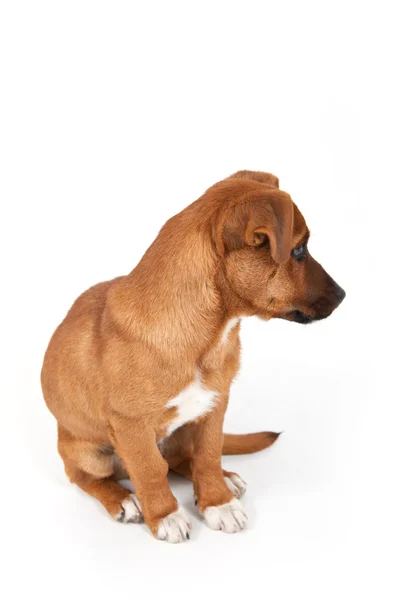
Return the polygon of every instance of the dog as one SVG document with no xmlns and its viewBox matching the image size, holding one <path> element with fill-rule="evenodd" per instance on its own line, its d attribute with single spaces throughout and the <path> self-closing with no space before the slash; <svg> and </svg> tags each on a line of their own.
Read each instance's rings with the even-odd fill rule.
<svg viewBox="0 0 399 600">
<path fill-rule="evenodd" d="M 190 521 L 169 488 L 167 476 L 169 469 L 192 480 L 197 507 L 205 522 L 212 529 L 233 533 L 246 528 L 247 518 L 239 499 L 245 490 L 245 482 L 235 473 L 223 471 L 221 464 L 221 455 L 254 452 L 270 446 L 279 434 L 270 432 L 236 435 L 223 434 L 223 421 L 228 402 L 230 386 L 239 369 L 240 353 L 239 329 L 241 317 L 255 315 L 265 320 L 279 318 L 305 324 L 328 317 L 344 298 L 345 293 L 308 252 L 309 231 L 302 215 L 288 194 L 280 190 L 278 178 L 266 172 L 240 171 L 209 188 L 204 195 L 166 222 L 156 239 L 130 274 L 94 286 L 80 296 L 52 337 L 45 355 L 41 376 L 43 394 L 48 407 L 58 422 L 58 447 L 69 480 L 98 499 L 116 521 L 127 523 L 144 520 L 155 538 L 175 543 L 189 539 Z M 118 481 L 130 477 L 135 493 L 122 486 Z"/>
</svg>

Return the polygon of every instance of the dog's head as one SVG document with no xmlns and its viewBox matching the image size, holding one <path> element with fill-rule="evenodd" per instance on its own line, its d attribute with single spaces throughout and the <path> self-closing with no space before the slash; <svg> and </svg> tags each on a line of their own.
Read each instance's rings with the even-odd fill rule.
<svg viewBox="0 0 399 600">
<path fill-rule="evenodd" d="M 328 317 L 344 299 L 345 292 L 310 254 L 308 248 L 309 231 L 302 215 L 287 193 L 280 191 L 278 178 L 268 173 L 241 171 L 211 188 L 220 206 L 214 234 L 218 251 L 222 257 L 220 275 L 220 284 L 229 288 L 227 294 L 233 303 L 245 307 L 248 312 L 267 319 L 280 318 L 301 323 L 308 323 Z"/>
</svg>

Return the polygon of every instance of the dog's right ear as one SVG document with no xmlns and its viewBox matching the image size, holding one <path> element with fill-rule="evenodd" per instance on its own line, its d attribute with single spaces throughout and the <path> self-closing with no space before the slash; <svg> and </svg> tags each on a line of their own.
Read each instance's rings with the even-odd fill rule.
<svg viewBox="0 0 399 600">
<path fill-rule="evenodd" d="M 274 187 L 279 188 L 279 180 L 274 174 L 257 171 L 241 170 L 228 177 L 228 179 L 233 179 L 237 178 L 254 180 Z"/>
<path fill-rule="evenodd" d="M 283 263 L 289 259 L 292 247 L 293 227 L 294 214 L 293 203 L 290 196 L 284 192 L 270 187 L 261 192 L 253 190 L 242 195 L 227 208 L 220 221 L 217 246 L 221 254 L 248 247 L 261 247 L 268 241 L 272 258 L 278 263 Z"/>
</svg>

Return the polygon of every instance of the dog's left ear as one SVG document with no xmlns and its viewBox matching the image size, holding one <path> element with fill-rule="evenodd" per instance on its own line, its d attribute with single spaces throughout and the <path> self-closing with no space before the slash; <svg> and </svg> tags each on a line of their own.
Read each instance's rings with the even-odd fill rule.
<svg viewBox="0 0 399 600">
<path fill-rule="evenodd" d="M 250 195 L 246 194 L 233 205 L 226 216 L 223 229 L 223 240 L 225 250 L 230 251 L 248 246 L 256 247 L 264 245 L 265 241 L 269 241 L 272 258 L 278 263 L 282 263 L 290 259 L 293 231 L 293 220 L 294 216 L 293 203 L 289 195 L 279 190 L 264 190 L 264 192 Z"/>
</svg>

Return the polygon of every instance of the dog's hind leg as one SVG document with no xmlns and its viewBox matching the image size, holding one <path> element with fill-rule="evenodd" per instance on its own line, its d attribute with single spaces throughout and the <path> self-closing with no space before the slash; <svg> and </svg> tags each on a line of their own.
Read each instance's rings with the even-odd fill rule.
<svg viewBox="0 0 399 600">
<path fill-rule="evenodd" d="M 100 445 L 85 441 L 78 440 L 72 436 L 64 429 L 58 426 L 58 449 L 65 465 L 65 471 L 71 482 L 75 484 L 101 502 L 111 516 L 117 521 L 125 523 L 138 522 L 142 520 L 142 514 L 140 504 L 136 496 L 117 482 L 115 478 L 120 468 L 112 447 Z"/>
</svg>

